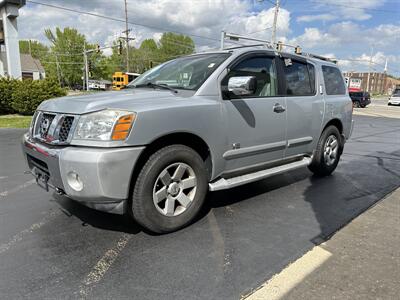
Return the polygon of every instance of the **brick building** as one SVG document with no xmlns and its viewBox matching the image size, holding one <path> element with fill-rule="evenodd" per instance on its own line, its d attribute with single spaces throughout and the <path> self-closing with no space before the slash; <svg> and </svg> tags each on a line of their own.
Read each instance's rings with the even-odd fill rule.
<svg viewBox="0 0 400 300">
<path fill-rule="evenodd" d="M 389 77 L 386 73 L 372 72 L 370 74 L 369 83 L 369 87 L 367 91 L 368 72 L 356 72 L 352 71 L 350 72 L 345 72 L 344 75 L 345 77 L 352 78 L 361 79 L 361 90 L 369 92 L 373 94 L 387 94 L 385 95 L 391 94 L 396 86 L 400 85 L 400 80 Z"/>
</svg>

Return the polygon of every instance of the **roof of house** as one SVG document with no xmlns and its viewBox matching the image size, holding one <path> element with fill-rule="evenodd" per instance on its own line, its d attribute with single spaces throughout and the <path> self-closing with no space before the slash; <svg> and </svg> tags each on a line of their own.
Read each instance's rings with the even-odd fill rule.
<svg viewBox="0 0 400 300">
<path fill-rule="evenodd" d="M 21 64 L 21 68 L 22 72 L 29 72 L 38 71 L 42 73 L 46 72 L 45 71 L 42 65 L 38 59 L 34 59 L 30 54 L 20 54 Z"/>
</svg>

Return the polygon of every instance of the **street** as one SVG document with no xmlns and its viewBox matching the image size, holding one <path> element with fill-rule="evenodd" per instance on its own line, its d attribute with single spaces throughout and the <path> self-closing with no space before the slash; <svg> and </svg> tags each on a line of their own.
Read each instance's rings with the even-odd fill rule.
<svg viewBox="0 0 400 300">
<path fill-rule="evenodd" d="M 30 175 L 24 174 L 26 168 L 20 147 L 20 140 L 25 129 L 0 129 L 0 298 L 17 299 L 91 298 L 98 299 L 239 299 L 282 270 L 285 266 L 328 238 L 400 185 L 400 120 L 395 118 L 383 118 L 381 110 L 386 110 L 385 101 L 377 103 L 379 111 L 373 112 L 373 106 L 358 110 L 354 116 L 355 126 L 352 137 L 347 143 L 337 170 L 331 176 L 321 179 L 313 177 L 306 168 L 226 191 L 209 193 L 204 210 L 198 220 L 191 226 L 175 233 L 160 236 L 148 234 L 128 218 L 95 211 L 70 200 L 39 188 Z M 391 107 L 388 116 L 400 114 L 400 107 Z"/>
</svg>

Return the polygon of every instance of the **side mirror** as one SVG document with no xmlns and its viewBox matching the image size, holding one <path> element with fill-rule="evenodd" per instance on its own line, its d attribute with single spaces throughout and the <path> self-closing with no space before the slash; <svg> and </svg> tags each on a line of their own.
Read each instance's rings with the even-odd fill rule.
<svg viewBox="0 0 400 300">
<path fill-rule="evenodd" d="M 229 78 L 228 85 L 228 91 L 233 94 L 237 96 L 252 95 L 255 93 L 257 84 L 256 77 L 254 76 L 235 76 L 237 77 L 233 77 Z"/>
</svg>

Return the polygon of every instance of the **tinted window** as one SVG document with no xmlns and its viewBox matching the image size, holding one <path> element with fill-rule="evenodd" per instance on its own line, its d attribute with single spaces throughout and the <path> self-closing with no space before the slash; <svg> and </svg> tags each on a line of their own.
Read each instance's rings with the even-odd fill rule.
<svg viewBox="0 0 400 300">
<path fill-rule="evenodd" d="M 309 65 L 305 63 L 297 62 L 292 60 L 290 65 L 284 65 L 285 70 L 286 88 L 286 94 L 292 96 L 298 96 L 315 95 L 315 77 L 314 70 L 313 66 Z"/>
<path fill-rule="evenodd" d="M 339 69 L 334 67 L 328 66 L 322 66 L 323 75 L 324 79 L 325 87 L 327 95 L 342 95 L 346 93 L 346 91 L 344 83 L 343 78 Z"/>
<path fill-rule="evenodd" d="M 223 84 L 227 85 L 229 78 L 235 76 L 255 76 L 257 81 L 257 85 L 255 94 L 249 97 L 268 97 L 277 95 L 277 79 L 274 58 L 266 57 L 252 57 L 242 61 L 232 68 L 228 75 L 224 80 Z"/>
</svg>

